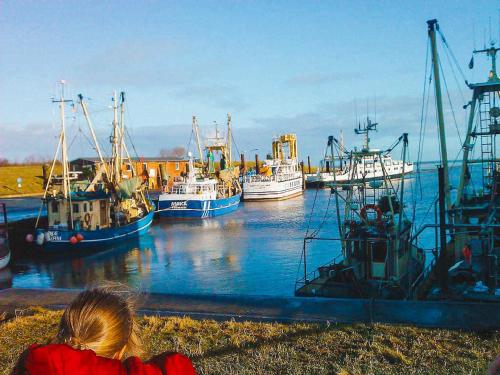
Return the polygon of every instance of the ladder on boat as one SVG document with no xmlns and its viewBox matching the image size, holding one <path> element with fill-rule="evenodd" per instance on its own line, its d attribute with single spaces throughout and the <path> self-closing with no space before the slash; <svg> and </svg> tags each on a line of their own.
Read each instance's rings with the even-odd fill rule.
<svg viewBox="0 0 500 375">
<path fill-rule="evenodd" d="M 492 191 L 494 185 L 495 155 L 496 142 L 495 137 L 498 125 L 495 117 L 492 116 L 491 110 L 496 107 L 496 103 L 495 92 L 485 92 L 480 100 L 479 113 L 479 131 L 474 132 L 472 135 L 480 138 L 481 152 L 481 163 L 483 191 L 486 195 Z"/>
</svg>

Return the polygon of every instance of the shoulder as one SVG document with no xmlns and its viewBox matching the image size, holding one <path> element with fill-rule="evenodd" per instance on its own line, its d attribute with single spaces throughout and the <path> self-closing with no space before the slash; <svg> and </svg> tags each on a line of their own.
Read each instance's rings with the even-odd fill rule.
<svg viewBox="0 0 500 375">
<path fill-rule="evenodd" d="M 48 345 L 32 345 L 25 351 L 21 357 L 17 367 L 30 374 L 34 375 L 41 374 L 45 375 L 74 374 L 84 374 L 91 373 L 94 375 L 104 374 L 109 375 L 122 375 L 126 373 L 124 368 L 120 361 L 97 356 L 92 350 L 78 350 L 64 344 L 50 344 Z"/>
<path fill-rule="evenodd" d="M 166 352 L 152 357 L 149 361 L 143 362 L 137 357 L 131 357 L 126 360 L 126 365 L 130 375 L 137 373 L 143 373 L 152 374 L 156 373 L 155 370 L 159 370 L 161 374 L 176 375 L 197 375 L 191 361 L 189 358 L 179 353 L 170 353 Z"/>
</svg>

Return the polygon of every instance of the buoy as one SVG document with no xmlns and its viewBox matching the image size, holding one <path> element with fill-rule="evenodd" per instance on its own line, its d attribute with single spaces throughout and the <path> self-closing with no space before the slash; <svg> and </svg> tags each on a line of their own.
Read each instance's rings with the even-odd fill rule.
<svg viewBox="0 0 500 375">
<path fill-rule="evenodd" d="M 79 242 L 83 240 L 84 238 L 84 237 L 81 233 L 77 233 L 76 236 L 77 241 Z"/>
<path fill-rule="evenodd" d="M 42 245 L 44 243 L 45 237 L 44 233 L 42 232 L 38 234 L 36 238 L 36 242 L 38 245 Z"/>
<path fill-rule="evenodd" d="M 27 234 L 25 238 L 26 242 L 30 243 L 33 242 L 34 237 L 33 236 L 30 232 L 29 234 Z"/>
<path fill-rule="evenodd" d="M 76 237 L 75 236 L 71 236 L 69 240 L 69 242 L 73 245 L 75 245 L 78 241 Z"/>
</svg>

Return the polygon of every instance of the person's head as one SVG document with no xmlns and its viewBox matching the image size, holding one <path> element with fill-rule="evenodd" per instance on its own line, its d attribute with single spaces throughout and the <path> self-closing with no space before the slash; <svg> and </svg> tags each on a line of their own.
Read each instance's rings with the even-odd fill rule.
<svg viewBox="0 0 500 375">
<path fill-rule="evenodd" d="M 79 294 L 66 309 L 61 319 L 56 339 L 57 343 L 65 343 L 77 349 L 90 349 L 100 356 L 118 359 L 122 359 L 125 353 L 132 355 L 138 355 L 140 351 L 140 343 L 133 305 L 130 299 L 112 287 L 100 287 L 87 290 Z"/>
</svg>

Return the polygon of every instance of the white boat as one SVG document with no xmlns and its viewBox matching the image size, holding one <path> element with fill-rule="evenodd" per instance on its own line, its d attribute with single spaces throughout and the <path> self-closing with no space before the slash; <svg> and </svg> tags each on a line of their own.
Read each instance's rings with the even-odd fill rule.
<svg viewBox="0 0 500 375">
<path fill-rule="evenodd" d="M 265 160 L 262 168 L 258 168 L 258 173 L 243 175 L 243 201 L 269 200 L 282 200 L 294 197 L 302 194 L 303 190 L 303 176 L 298 164 L 297 155 L 297 146 L 295 134 L 285 134 L 273 140 L 273 154 L 271 159 Z"/>
<path fill-rule="evenodd" d="M 355 169 L 348 165 L 341 170 L 336 168 L 335 172 L 319 172 L 315 174 L 306 175 L 306 183 L 308 187 L 326 187 L 335 181 L 338 183 L 345 183 L 365 181 L 380 180 L 384 179 L 384 174 L 389 179 L 400 177 L 404 174 L 408 174 L 413 172 L 413 162 L 406 162 L 404 165 L 402 160 L 393 160 L 390 155 L 383 155 L 379 158 L 377 154 L 371 154 L 381 151 L 373 149 L 368 151 L 366 155 L 360 161 Z"/>
<path fill-rule="evenodd" d="M 0 213 L 2 216 L 2 221 L 0 221 L 0 271 L 4 268 L 9 264 L 11 256 L 8 239 L 8 235 L 7 216 L 6 207 L 5 203 L 0 203 Z"/>
<path fill-rule="evenodd" d="M 332 152 L 330 156 L 325 155 L 326 162 L 322 162 L 316 174 L 310 174 L 306 175 L 306 187 L 323 188 L 327 187 L 333 183 L 344 183 L 346 184 L 367 181 L 390 179 L 394 179 L 413 172 L 413 163 L 400 160 L 393 160 L 390 154 L 391 149 L 384 151 L 370 148 L 368 135 L 370 131 L 376 130 L 377 123 L 372 123 L 368 118 L 366 127 L 355 129 L 356 134 L 365 134 L 365 142 L 361 151 L 355 150 L 349 153 L 344 150 L 339 153 L 339 157 L 333 155 L 333 144 L 334 138 L 330 136 L 327 148 L 331 147 Z M 354 156 L 359 160 L 353 161 Z M 324 168 L 324 163 L 326 166 L 326 171 Z"/>
</svg>

